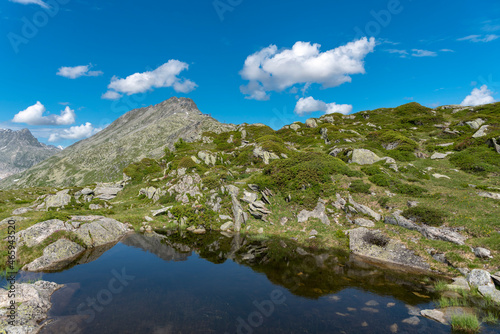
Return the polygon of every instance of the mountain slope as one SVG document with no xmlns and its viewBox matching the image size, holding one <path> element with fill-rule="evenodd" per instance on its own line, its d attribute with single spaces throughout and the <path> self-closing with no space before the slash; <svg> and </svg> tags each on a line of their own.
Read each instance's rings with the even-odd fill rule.
<svg viewBox="0 0 500 334">
<path fill-rule="evenodd" d="M 0 179 L 23 171 L 33 166 L 55 154 L 61 150 L 53 146 L 49 146 L 39 142 L 31 133 L 28 129 L 25 129 L 17 131 L 0 129 Z"/>
<path fill-rule="evenodd" d="M 0 182 L 0 188 L 39 186 L 74 186 L 99 182 L 114 181 L 122 178 L 122 169 L 132 162 L 148 157 L 157 158 L 163 155 L 165 147 L 173 148 L 174 143 L 180 138 L 190 141 L 200 138 L 201 133 L 205 131 L 221 132 L 232 129 L 232 125 L 223 124 L 210 117 L 201 113 L 194 102 L 190 99 L 173 97 L 168 100 L 156 105 L 132 110 L 119 118 L 105 129 L 91 137 L 76 143 L 53 157 L 15 177 L 18 181 L 14 182 L 13 176 Z"/>
</svg>

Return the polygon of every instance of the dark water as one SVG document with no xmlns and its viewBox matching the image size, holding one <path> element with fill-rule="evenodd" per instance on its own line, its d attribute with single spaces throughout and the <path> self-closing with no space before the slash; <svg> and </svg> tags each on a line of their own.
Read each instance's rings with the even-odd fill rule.
<svg viewBox="0 0 500 334">
<path fill-rule="evenodd" d="M 433 308 L 432 295 L 426 292 L 425 285 L 433 284 L 422 276 L 385 270 L 354 260 L 346 254 L 299 248 L 290 241 L 277 240 L 256 242 L 240 236 L 234 238 L 215 233 L 200 237 L 176 234 L 161 237 L 133 234 L 99 256 L 87 257 L 90 262 L 77 265 L 60 272 L 43 274 L 43 279 L 67 285 L 53 295 L 49 322 L 42 333 L 247 333 L 389 333 L 397 324 L 397 333 L 450 333 L 449 327 L 421 317 L 418 326 L 401 322 L 410 317 L 411 309 Z"/>
</svg>

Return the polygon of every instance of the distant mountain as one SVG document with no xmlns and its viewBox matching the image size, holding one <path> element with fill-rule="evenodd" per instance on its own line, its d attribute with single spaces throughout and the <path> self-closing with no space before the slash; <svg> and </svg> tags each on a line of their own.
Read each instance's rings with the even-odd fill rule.
<svg viewBox="0 0 500 334">
<path fill-rule="evenodd" d="M 0 180 L 14 174 L 21 172 L 35 165 L 61 151 L 59 148 L 41 143 L 36 139 L 28 129 L 25 129 L 17 131 L 0 129 Z"/>
<path fill-rule="evenodd" d="M 195 103 L 190 99 L 173 97 L 157 105 L 132 110 L 123 115 L 105 129 L 90 138 L 78 142 L 67 148 L 43 162 L 19 175 L 0 181 L 0 188 L 40 186 L 75 186 L 101 182 L 115 181 L 121 179 L 123 169 L 134 161 L 139 161 L 145 157 L 158 158 L 164 154 L 165 147 L 173 148 L 175 142 L 180 138 L 190 141 L 199 139 L 204 131 L 220 132 L 232 129 L 233 125 L 223 124 L 199 111 Z"/>
</svg>

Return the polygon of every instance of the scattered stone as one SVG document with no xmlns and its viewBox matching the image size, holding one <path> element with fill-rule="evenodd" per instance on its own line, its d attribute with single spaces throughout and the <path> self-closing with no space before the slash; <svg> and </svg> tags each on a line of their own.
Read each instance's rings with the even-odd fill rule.
<svg viewBox="0 0 500 334">
<path fill-rule="evenodd" d="M 482 197 L 485 197 L 500 200 L 500 193 L 486 192 L 479 192 L 478 195 Z"/>
<path fill-rule="evenodd" d="M 85 248 L 73 242 L 66 239 L 60 239 L 46 247 L 43 251 L 43 255 L 23 267 L 23 270 L 37 272 L 35 271 L 53 270 L 62 269 L 71 262 L 79 255 L 85 251 Z"/>
<path fill-rule="evenodd" d="M 89 207 L 90 210 L 99 210 L 103 207 L 99 204 L 90 204 Z"/>
<path fill-rule="evenodd" d="M 490 276 L 489 272 L 486 271 L 481 269 L 474 269 L 466 276 L 468 283 L 472 286 L 477 286 L 475 287 L 484 286 L 491 286 L 495 287 Z"/>
<path fill-rule="evenodd" d="M 171 209 L 172 209 L 173 206 L 168 206 L 170 207 L 166 207 L 156 210 L 151 210 L 152 215 L 155 217 L 166 213 Z"/>
<path fill-rule="evenodd" d="M 93 190 L 89 188 L 85 188 L 83 189 L 79 192 L 83 195 L 87 196 L 91 195 L 94 195 L 94 190 Z"/>
<path fill-rule="evenodd" d="M 251 203 L 255 202 L 257 200 L 258 196 L 256 193 L 249 192 L 245 190 L 244 191 L 244 196 L 241 200 L 245 202 L 250 204 Z"/>
<path fill-rule="evenodd" d="M 388 302 L 386 306 L 389 307 L 387 308 L 393 307 L 397 304 L 394 304 L 396 303 L 390 302 L 389 303 Z"/>
<path fill-rule="evenodd" d="M 52 208 L 63 208 L 70 203 L 72 197 L 68 194 L 69 190 L 70 189 L 68 189 L 57 192 L 55 195 L 49 195 L 45 198 L 45 202 L 42 204 L 40 209 L 43 208 L 47 209 Z"/>
<path fill-rule="evenodd" d="M 320 219 L 322 223 L 326 225 L 330 225 L 330 221 L 325 212 L 325 206 L 326 202 L 324 200 L 320 199 L 319 198 L 316 208 L 312 211 L 303 210 L 299 213 L 298 218 L 298 223 L 302 223 L 306 222 L 309 218 L 316 218 Z"/>
<path fill-rule="evenodd" d="M 201 151 L 197 153 L 198 158 L 206 164 L 206 165 L 213 166 L 215 165 L 217 161 L 217 157 L 216 155 L 206 151 Z"/>
<path fill-rule="evenodd" d="M 483 259 L 490 258 L 492 258 L 491 253 L 489 250 L 481 247 L 478 247 L 474 249 L 474 253 L 476 257 Z"/>
<path fill-rule="evenodd" d="M 375 225 L 375 223 L 370 220 L 363 218 L 356 218 L 355 220 L 354 218 L 354 223 L 359 226 L 366 227 L 374 227 Z"/>
<path fill-rule="evenodd" d="M 318 232 L 317 231 L 313 229 L 314 230 L 311 230 L 309 234 L 310 236 L 314 236 L 318 235 Z"/>
<path fill-rule="evenodd" d="M 364 304 L 367 306 L 378 306 L 379 304 L 378 302 L 374 300 L 371 300 L 367 302 Z"/>
<path fill-rule="evenodd" d="M 402 320 L 402 324 L 403 323 L 416 326 L 417 325 L 420 323 L 420 319 L 416 316 L 415 316 Z"/>
<path fill-rule="evenodd" d="M 117 196 L 118 192 L 119 192 L 123 190 L 123 185 L 119 184 L 111 183 L 108 184 L 104 183 L 106 184 L 101 184 L 96 187 L 94 191 L 95 194 L 97 198 L 108 201 L 113 199 Z"/>
<path fill-rule="evenodd" d="M 206 229 L 202 227 L 198 228 L 197 228 L 192 231 L 195 234 L 204 234 L 206 233 Z"/>
<path fill-rule="evenodd" d="M 227 215 L 219 215 L 219 218 L 223 221 L 232 220 L 232 217 Z"/>
<path fill-rule="evenodd" d="M 419 202 L 417 201 L 412 201 L 408 200 L 407 202 L 407 206 L 410 208 L 418 206 Z"/>
<path fill-rule="evenodd" d="M 363 327 L 368 327 L 369 326 L 367 322 L 365 321 L 360 325 Z"/>
<path fill-rule="evenodd" d="M 295 123 L 294 123 L 290 125 L 290 129 L 294 130 L 295 131 L 299 130 L 301 127 L 299 124 Z"/>
<path fill-rule="evenodd" d="M 253 153 L 254 157 L 260 158 L 263 159 L 265 165 L 269 164 L 271 160 L 275 160 L 280 159 L 279 156 L 272 152 L 265 151 L 262 147 L 258 146 L 255 146 Z"/>
<path fill-rule="evenodd" d="M 436 173 L 431 175 L 435 178 L 439 178 L 437 179 L 443 178 L 450 179 L 450 177 L 448 176 Z"/>
<path fill-rule="evenodd" d="M 443 153 L 435 152 L 431 157 L 432 160 L 439 159 L 443 159 L 447 157 L 448 155 L 453 154 L 453 152 L 449 152 Z"/>
<path fill-rule="evenodd" d="M 398 329 L 398 326 L 395 322 L 394 324 L 390 326 L 390 329 L 391 333 L 397 333 Z"/>
<path fill-rule="evenodd" d="M 448 322 L 445 318 L 444 313 L 438 310 L 432 309 L 434 310 L 427 309 L 425 310 L 423 310 L 420 312 L 422 316 L 426 317 L 439 322 L 446 325 Z"/>
<path fill-rule="evenodd" d="M 288 221 L 288 218 L 286 217 L 282 217 L 280 220 L 280 224 L 281 226 L 285 226 Z"/>
<path fill-rule="evenodd" d="M 263 228 L 259 228 L 257 231 L 258 234 L 263 234 L 264 233 L 264 229 Z"/>
<path fill-rule="evenodd" d="M 360 165 L 365 165 L 372 164 L 381 160 L 381 158 L 371 151 L 366 149 L 353 149 L 351 157 L 349 163 L 356 163 Z"/>
</svg>

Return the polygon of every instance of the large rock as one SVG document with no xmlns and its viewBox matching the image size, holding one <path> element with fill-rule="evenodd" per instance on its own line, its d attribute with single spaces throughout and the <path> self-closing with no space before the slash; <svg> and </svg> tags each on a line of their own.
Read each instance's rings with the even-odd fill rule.
<svg viewBox="0 0 500 334">
<path fill-rule="evenodd" d="M 6 333 L 19 334 L 31 333 L 35 334 L 39 332 L 43 326 L 39 324 L 47 318 L 47 313 L 51 307 L 50 298 L 52 293 L 63 286 L 52 282 L 42 281 L 38 281 L 33 284 L 24 283 L 16 285 L 16 295 L 15 300 L 18 304 L 16 317 L 13 325 L 8 323 L 10 319 L 6 318 L 7 311 L 6 309 L 10 304 L 9 292 L 4 289 L 0 289 L 0 329 Z"/>
<path fill-rule="evenodd" d="M 28 247 L 33 247 L 41 243 L 48 237 L 57 231 L 71 231 L 75 229 L 70 223 L 66 223 L 60 220 L 56 219 L 50 220 L 38 223 L 28 228 L 17 233 L 16 234 L 17 248 L 25 245 Z"/>
<path fill-rule="evenodd" d="M 375 223 L 370 220 L 363 218 L 356 218 L 355 220 L 354 218 L 354 223 L 359 226 L 366 227 L 374 227 L 375 225 Z"/>
<path fill-rule="evenodd" d="M 498 138 L 490 138 L 487 142 L 488 146 L 494 148 L 496 152 L 500 154 L 500 137 Z"/>
<path fill-rule="evenodd" d="M 448 324 L 448 322 L 445 317 L 444 313 L 438 310 L 432 309 L 421 310 L 421 315 L 423 316 L 439 322 L 443 324 Z"/>
<path fill-rule="evenodd" d="M 440 159 L 444 159 L 449 155 L 453 153 L 454 152 L 449 152 L 443 153 L 435 152 L 431 157 L 432 160 Z"/>
<path fill-rule="evenodd" d="M 71 200 L 71 196 L 68 194 L 69 190 L 63 190 L 58 192 L 54 195 L 50 195 L 45 198 L 45 200 L 44 205 L 46 209 L 53 208 L 62 208 L 69 204 Z"/>
<path fill-rule="evenodd" d="M 290 125 L 290 129 L 294 130 L 295 131 L 299 130 L 301 127 L 299 124 L 295 123 L 294 123 Z"/>
<path fill-rule="evenodd" d="M 485 136 L 486 136 L 486 131 L 487 131 L 489 127 L 488 125 L 484 125 L 480 127 L 477 132 L 476 132 L 471 136 L 474 138 L 479 138 Z"/>
<path fill-rule="evenodd" d="M 123 190 L 123 186 L 119 184 L 111 183 L 108 184 L 104 183 L 105 184 L 100 184 L 95 188 L 94 192 L 97 198 L 101 199 L 102 200 L 111 200 L 115 198 L 119 192 Z"/>
<path fill-rule="evenodd" d="M 319 199 L 317 205 L 313 211 L 302 210 L 298 215 L 298 222 L 301 223 L 305 222 L 310 218 L 315 218 L 320 219 L 322 223 L 326 225 L 330 225 L 330 221 L 325 212 L 325 201 L 321 199 Z"/>
<path fill-rule="evenodd" d="M 74 231 L 83 242 L 89 247 L 95 247 L 103 245 L 110 243 L 115 242 L 120 239 L 129 232 L 128 228 L 120 222 L 110 218 L 102 218 L 83 225 Z"/>
<path fill-rule="evenodd" d="M 166 194 L 166 191 L 158 188 L 152 187 L 147 187 L 149 188 L 144 188 L 140 189 L 139 194 L 145 195 L 148 199 L 152 199 L 155 203 L 163 196 Z"/>
<path fill-rule="evenodd" d="M 316 120 L 312 118 L 306 120 L 305 125 L 310 128 L 316 128 L 318 126 Z"/>
<path fill-rule="evenodd" d="M 474 119 L 476 120 L 466 122 L 467 125 L 472 129 L 476 130 L 480 128 L 480 126 L 484 124 L 486 122 L 480 118 Z"/>
<path fill-rule="evenodd" d="M 482 285 L 484 286 L 479 286 L 478 289 L 481 294 L 486 297 L 490 297 L 495 303 L 500 304 L 500 291 L 495 288 L 494 286 L 488 285 Z"/>
<path fill-rule="evenodd" d="M 487 286 L 494 287 L 494 284 L 490 276 L 489 272 L 486 271 L 481 269 L 473 269 L 466 277 L 469 284 L 472 286 L 480 287 L 481 286 Z"/>
<path fill-rule="evenodd" d="M 353 149 L 352 154 L 349 162 L 352 163 L 356 163 L 360 165 L 366 165 L 375 163 L 381 160 L 381 158 L 371 151 L 366 149 Z"/>
<path fill-rule="evenodd" d="M 30 271 L 39 271 L 61 269 L 74 260 L 79 255 L 85 251 L 84 247 L 66 239 L 60 239 L 45 248 L 43 252 L 43 255 L 32 262 L 24 266 L 23 270 Z"/>
<path fill-rule="evenodd" d="M 422 269 L 428 270 L 430 268 L 429 264 L 425 262 L 425 260 L 418 256 L 412 251 L 408 249 L 401 243 L 386 236 L 379 230 L 370 230 L 364 227 L 360 227 L 349 231 L 349 241 L 350 249 L 353 254 L 369 258 L 373 260 Z"/>
</svg>

